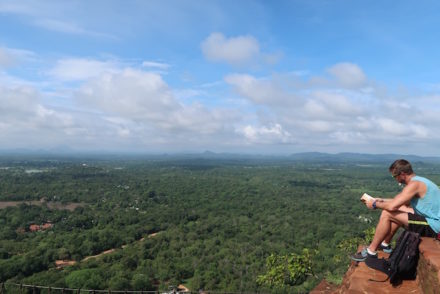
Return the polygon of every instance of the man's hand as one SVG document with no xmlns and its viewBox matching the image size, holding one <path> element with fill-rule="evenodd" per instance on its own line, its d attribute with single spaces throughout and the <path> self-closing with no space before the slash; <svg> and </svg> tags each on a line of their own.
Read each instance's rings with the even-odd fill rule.
<svg viewBox="0 0 440 294">
<path fill-rule="evenodd" d="M 376 202 L 376 199 L 374 198 L 370 198 L 372 199 L 367 199 L 365 202 L 365 203 L 367 207 L 367 208 L 372 209 L 373 209 L 373 204 L 375 200 Z"/>
</svg>

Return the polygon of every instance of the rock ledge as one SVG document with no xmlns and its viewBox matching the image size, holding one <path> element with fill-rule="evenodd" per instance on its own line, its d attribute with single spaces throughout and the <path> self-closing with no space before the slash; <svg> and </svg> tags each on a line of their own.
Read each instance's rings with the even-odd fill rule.
<svg viewBox="0 0 440 294">
<path fill-rule="evenodd" d="M 440 293 L 440 242 L 431 238 L 423 237 L 419 246 L 420 252 L 420 258 L 417 270 L 417 280 L 406 280 L 394 288 L 388 281 L 382 282 L 371 281 L 370 279 L 381 281 L 388 277 L 383 273 L 369 268 L 362 262 L 360 263 L 352 262 L 347 272 L 344 277 L 341 285 L 337 286 L 331 284 L 324 280 L 309 293 L 318 294 L 343 293 L 418 293 Z M 379 251 L 379 258 L 384 257 L 388 257 L 388 255 Z"/>
</svg>

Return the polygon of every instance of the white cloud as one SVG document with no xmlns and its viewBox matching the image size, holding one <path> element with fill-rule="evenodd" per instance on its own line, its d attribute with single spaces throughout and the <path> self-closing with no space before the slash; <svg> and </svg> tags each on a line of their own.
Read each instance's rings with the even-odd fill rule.
<svg viewBox="0 0 440 294">
<path fill-rule="evenodd" d="M 418 105 L 429 105 L 429 109 L 432 110 L 440 111 L 440 85 L 438 90 L 439 94 L 423 95 L 422 95 L 415 97 L 411 97 L 410 101 L 405 104 L 407 104 L 413 102 L 414 102 Z M 401 101 L 399 104 L 402 105 Z"/>
<path fill-rule="evenodd" d="M 23 50 L 4 47 L 0 47 L 0 68 L 8 68 L 14 66 L 23 61 L 29 60 L 33 58 L 34 54 L 33 52 L 27 50 Z"/>
<path fill-rule="evenodd" d="M 372 131 L 374 127 L 374 120 L 366 117 L 359 116 L 353 121 L 353 125 L 356 130 L 361 133 L 367 133 Z"/>
<path fill-rule="evenodd" d="M 81 2 L 46 1 L 37 1 L 31 0 L 19 2 L 17 1 L 3 0 L 0 4 L 0 12 L 26 16 L 21 19 L 32 25 L 51 31 L 68 34 L 79 35 L 116 40 L 117 38 L 113 35 L 92 30 L 84 27 L 76 22 L 81 21 L 84 23 L 90 22 L 95 17 L 81 20 Z M 77 19 L 76 21 L 66 20 L 66 15 Z M 61 15 L 65 16 L 62 20 L 58 18 Z"/>
<path fill-rule="evenodd" d="M 35 21 L 36 25 L 46 29 L 58 32 L 60 32 L 72 34 L 90 34 L 87 31 L 78 25 L 64 21 L 62 21 L 54 19 L 40 19 Z"/>
<path fill-rule="evenodd" d="M 27 86 L 15 87 L 7 87 L 0 85 L 0 124 L 2 131 L 2 135 L 0 141 L 2 148 L 36 148 L 53 147 L 53 144 L 62 143 L 66 138 L 66 131 L 75 126 L 74 117 L 68 113 L 55 110 L 43 105 L 41 99 L 41 95 L 36 89 Z"/>
<path fill-rule="evenodd" d="M 368 152 L 380 152 L 384 146 L 400 146 L 398 150 L 403 150 L 412 144 L 425 142 L 429 140 L 440 141 L 440 135 L 436 131 L 434 126 L 440 123 L 437 109 L 440 109 L 440 101 L 435 100 L 436 95 L 407 98 L 402 99 L 397 93 L 390 96 L 382 88 L 378 88 L 372 83 L 365 92 L 367 79 L 363 74 L 352 80 L 345 80 L 342 76 L 338 79 L 334 80 L 323 77 L 310 76 L 309 80 L 305 79 L 299 80 L 291 75 L 277 75 L 261 78 L 246 74 L 233 74 L 225 77 L 226 83 L 232 86 L 234 93 L 259 109 L 264 105 L 264 110 L 255 112 L 254 122 L 241 129 L 242 133 L 249 142 L 260 142 L 256 139 L 261 135 L 260 129 L 270 121 L 283 126 L 283 130 L 289 134 L 289 142 L 295 142 L 296 146 L 302 146 L 316 150 L 330 146 L 338 146 L 344 150 L 364 150 Z M 419 101 L 429 101 L 430 109 L 425 109 L 420 107 Z M 310 83 L 310 80 L 322 79 L 320 83 Z M 332 69 L 341 69 L 345 66 L 336 66 Z M 362 73 L 362 68 L 352 72 Z"/>
<path fill-rule="evenodd" d="M 106 114 L 147 125 L 163 136 L 192 132 L 194 134 L 210 134 L 221 130 L 238 117 L 229 111 L 218 109 L 211 111 L 198 102 L 190 105 L 185 105 L 176 99 L 172 91 L 159 74 L 131 69 L 127 69 L 114 73 L 107 73 L 95 79 L 91 79 L 83 85 L 76 95 L 79 104 L 91 107 Z"/>
<path fill-rule="evenodd" d="M 327 70 L 340 84 L 341 86 L 350 88 L 354 88 L 361 87 L 365 85 L 367 81 L 367 79 L 362 69 L 358 65 L 351 63 L 346 62 L 344 63 L 339 63 L 331 67 Z"/>
<path fill-rule="evenodd" d="M 291 136 L 288 132 L 283 129 L 281 125 L 276 123 L 270 126 L 262 126 L 258 127 L 250 125 L 245 126 L 237 129 L 237 133 L 244 135 L 248 143 L 273 144 L 284 143 L 289 142 Z"/>
<path fill-rule="evenodd" d="M 179 89 L 173 91 L 174 96 L 181 101 L 184 101 L 188 99 L 197 97 L 207 93 L 204 91 L 203 91 L 192 89 Z"/>
<path fill-rule="evenodd" d="M 233 85 L 239 94 L 257 103 L 265 103 L 272 95 L 273 90 L 270 84 L 264 83 L 259 81 L 254 77 L 250 75 L 244 74 L 231 74 L 225 77 L 225 82 L 231 85 Z"/>
<path fill-rule="evenodd" d="M 10 88 L 0 85 L 0 113 L 2 118 L 5 119 L 5 117 L 12 117 L 17 120 L 24 119 L 30 114 L 35 113 L 39 104 L 39 96 L 38 92 L 34 89 L 29 87 L 21 86 L 23 87 Z"/>
<path fill-rule="evenodd" d="M 81 81 L 100 76 L 106 73 L 113 73 L 119 71 L 122 65 L 115 61 L 100 61 L 92 59 L 80 58 L 69 58 L 63 59 L 57 61 L 56 65 L 48 73 L 49 75 L 57 79 L 64 81 Z"/>
<path fill-rule="evenodd" d="M 170 66 L 169 64 L 156 62 L 150 61 L 144 61 L 142 64 L 143 67 L 149 68 L 153 68 L 162 70 L 166 70 L 171 67 Z"/>
<path fill-rule="evenodd" d="M 118 38 L 116 36 L 109 34 L 100 32 L 85 28 L 77 24 L 63 20 L 51 19 L 38 19 L 34 22 L 36 26 L 49 30 L 61 33 L 86 36 L 103 39 L 117 40 Z"/>
<path fill-rule="evenodd" d="M 283 88 L 272 79 L 259 79 L 247 74 L 230 74 L 225 77 L 225 82 L 233 86 L 237 93 L 257 104 L 280 106 L 291 105 L 296 103 L 297 98 L 284 90 Z"/>
<path fill-rule="evenodd" d="M 281 52 L 277 52 L 279 53 L 266 54 L 262 54 L 262 58 L 265 64 L 272 65 L 274 65 L 278 63 L 284 56 L 285 55 Z"/>
<path fill-rule="evenodd" d="M 226 62 L 232 65 L 238 65 L 245 64 L 251 61 L 260 54 L 259 42 L 253 36 L 242 36 L 227 38 L 221 33 L 213 33 L 202 42 L 201 47 L 203 54 L 208 60 L 215 61 L 221 61 Z"/>
<path fill-rule="evenodd" d="M 81 103 L 91 106 L 112 114 L 118 114 L 127 117 L 139 120 L 148 119 L 154 119 L 161 120 L 164 111 L 172 111 L 180 107 L 173 97 L 171 92 L 167 85 L 163 80 L 161 76 L 155 73 L 145 72 L 132 69 L 126 69 L 121 71 L 112 73 L 112 72 L 101 73 L 98 77 L 91 79 L 81 87 L 77 95 Z"/>
<path fill-rule="evenodd" d="M 404 121 L 400 122 L 393 119 L 385 118 L 378 118 L 377 121 L 378 126 L 383 130 L 386 135 L 401 137 L 405 136 L 409 139 L 413 138 L 414 139 L 420 139 L 427 138 L 430 132 L 427 126 L 416 124 L 412 122 L 406 122 Z"/>
<path fill-rule="evenodd" d="M 331 113 L 335 115 L 344 115 L 353 116 L 358 114 L 361 112 L 359 107 L 358 107 L 345 96 L 344 95 L 327 91 L 328 92 L 322 91 L 318 91 L 313 93 L 313 95 L 317 101 L 319 101 L 322 105 L 322 107 L 327 113 Z"/>
<path fill-rule="evenodd" d="M 59 59 L 53 69 L 45 73 L 54 78 L 53 83 L 58 86 L 68 82 L 69 87 L 47 92 L 17 80 L 14 87 L 0 87 L 0 129 L 7 129 L 7 132 L 2 131 L 4 138 L 3 143 L 14 141 L 18 147 L 16 136 L 23 136 L 27 138 L 21 146 L 44 148 L 51 144 L 71 144 L 72 148 L 89 149 L 141 149 L 148 145 L 149 149 L 163 150 L 164 146 L 177 151 L 180 146 L 200 146 L 204 149 L 209 148 L 204 146 L 222 146 L 231 144 L 231 136 L 237 139 L 234 124 L 242 119 L 238 111 L 231 108 L 227 109 L 209 107 L 197 101 L 196 97 L 204 95 L 204 91 L 189 88 L 171 89 L 159 73 L 135 69 L 122 62 L 116 60 L 104 61 L 82 58 Z M 6 76 L 0 79 L 0 85 L 9 80 L 13 78 Z M 44 103 L 52 102 L 62 108 L 57 109 Z M 73 96 L 75 103 L 69 101 Z M 55 100 L 64 99 L 64 103 Z M 7 148 L 8 144 L 3 144 L 3 148 Z M 56 96 L 60 90 L 62 95 Z"/>
<path fill-rule="evenodd" d="M 244 147 L 272 150 L 307 150 L 362 151 L 379 152 L 386 149 L 380 146 L 409 146 L 431 142 L 440 142 L 440 136 L 435 128 L 440 122 L 438 95 L 434 94 L 403 98 L 397 93 L 388 94 L 372 84 L 367 88 L 344 84 L 340 80 L 327 77 L 316 77 L 309 73 L 299 76 L 292 71 L 260 77 L 242 73 L 225 75 L 223 80 L 210 84 L 172 87 L 158 70 L 166 70 L 169 64 L 145 60 L 142 64 L 131 64 L 117 59 L 101 60 L 89 58 L 65 58 L 57 61 L 52 69 L 45 73 L 53 79 L 42 86 L 17 79 L 9 72 L 0 72 L 0 128 L 2 135 L 0 142 L 4 148 L 20 141 L 21 146 L 42 148 L 59 144 L 67 144 L 75 148 L 92 149 L 137 150 L 197 150 L 233 148 L 237 151 Z M 19 58 L 27 55 L 21 55 L 9 48 L 3 49 L 4 56 Z M 324 82 L 312 84 L 310 80 L 319 78 Z M 232 91 L 228 93 L 224 86 L 229 86 Z M 430 104 L 429 110 L 420 106 Z"/>
<path fill-rule="evenodd" d="M 12 65 L 15 61 L 13 56 L 4 48 L 0 47 L 0 68 L 4 67 L 8 67 Z"/>
<path fill-rule="evenodd" d="M 430 130 L 425 126 L 417 124 L 412 124 L 411 126 L 411 130 L 415 138 L 421 138 L 425 139 L 430 137 L 429 136 Z"/>
<path fill-rule="evenodd" d="M 313 100 L 309 100 L 305 103 L 304 108 L 304 110 L 306 114 L 310 117 L 318 118 L 323 117 L 328 117 L 328 111 L 324 104 L 317 102 L 319 101 Z"/>
<path fill-rule="evenodd" d="M 332 131 L 334 129 L 335 125 L 334 123 L 328 121 L 316 120 L 312 120 L 308 121 L 300 122 L 300 124 L 304 126 L 306 130 L 317 133 L 328 132 Z"/>
</svg>

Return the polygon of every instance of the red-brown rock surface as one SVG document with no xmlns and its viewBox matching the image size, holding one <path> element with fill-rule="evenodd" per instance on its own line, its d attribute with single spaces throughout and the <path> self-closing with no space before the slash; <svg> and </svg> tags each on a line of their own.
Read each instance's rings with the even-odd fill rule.
<svg viewBox="0 0 440 294">
<path fill-rule="evenodd" d="M 422 242 L 421 242 L 419 247 L 421 255 L 418 266 L 418 278 L 420 287 L 424 293 L 440 293 L 440 277 L 439 273 L 440 265 L 440 241 L 436 240 L 432 238 L 422 238 Z"/>
<path fill-rule="evenodd" d="M 419 248 L 421 253 L 417 271 L 417 279 L 412 281 L 408 280 L 403 281 L 400 285 L 393 287 L 388 281 L 384 282 L 379 282 L 371 281 L 370 279 L 382 281 L 388 277 L 383 273 L 369 268 L 363 262 L 357 263 L 353 261 L 343 279 L 342 284 L 338 287 L 330 284 L 324 280 L 310 293 L 317 294 L 340 293 L 421 293 L 425 294 L 436 293 L 440 293 L 440 241 L 437 241 L 432 238 L 422 238 Z M 379 252 L 379 258 L 388 256 L 383 252 Z"/>
<path fill-rule="evenodd" d="M 309 293 L 312 294 L 325 294 L 336 293 L 336 290 L 338 290 L 338 286 L 335 285 L 328 282 L 324 279 Z"/>
</svg>

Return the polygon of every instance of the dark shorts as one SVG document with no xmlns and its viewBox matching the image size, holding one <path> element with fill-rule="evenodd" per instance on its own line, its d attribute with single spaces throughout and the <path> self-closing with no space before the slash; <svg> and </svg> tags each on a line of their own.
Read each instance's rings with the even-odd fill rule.
<svg viewBox="0 0 440 294">
<path fill-rule="evenodd" d="M 416 214 L 408 213 L 408 230 L 414 232 L 418 233 L 423 237 L 437 237 L 437 233 L 431 228 L 424 217 L 420 215 Z"/>
</svg>

